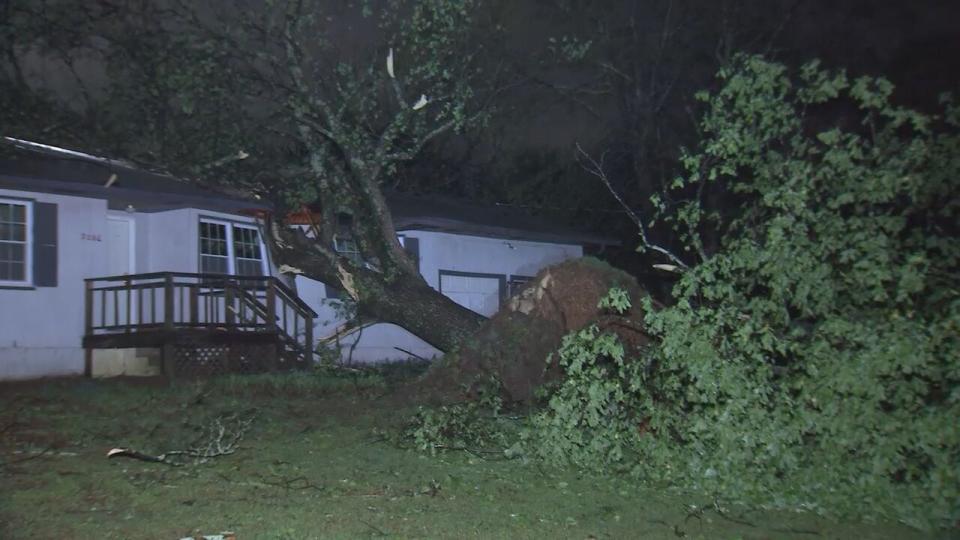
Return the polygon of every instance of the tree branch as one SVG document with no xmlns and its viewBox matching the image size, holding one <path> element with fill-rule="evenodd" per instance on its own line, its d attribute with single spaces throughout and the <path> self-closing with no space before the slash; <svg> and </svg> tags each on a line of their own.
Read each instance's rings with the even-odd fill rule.
<svg viewBox="0 0 960 540">
<path fill-rule="evenodd" d="M 643 246 L 666 256 L 673 262 L 680 267 L 687 270 L 689 266 L 673 253 L 659 245 L 653 244 L 648 240 L 645 227 L 641 219 L 627 203 L 623 199 L 613 187 L 603 167 L 603 157 L 601 157 L 601 162 L 597 162 L 594 158 L 584 151 L 578 142 L 576 146 L 578 154 L 577 159 L 581 166 L 584 170 L 600 179 L 638 228 Z M 581 159 L 587 161 L 585 165 Z"/>
</svg>

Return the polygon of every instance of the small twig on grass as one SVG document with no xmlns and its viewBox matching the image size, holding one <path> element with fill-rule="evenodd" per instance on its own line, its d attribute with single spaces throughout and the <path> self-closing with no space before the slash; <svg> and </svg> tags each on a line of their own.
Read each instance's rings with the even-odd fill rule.
<svg viewBox="0 0 960 540">
<path fill-rule="evenodd" d="M 440 444 L 434 444 L 432 448 L 439 450 L 445 450 L 462 451 L 470 454 L 480 459 L 487 461 L 507 461 L 515 458 L 506 457 L 501 450 L 487 450 L 481 449 L 477 450 L 464 446 L 456 446 Z M 494 458 L 490 456 L 499 456 L 499 458 Z M 488 454 L 486 456 L 482 454 Z"/>
<path fill-rule="evenodd" d="M 725 511 L 718 501 L 714 501 L 712 509 L 721 517 L 731 522 L 755 528 L 765 529 L 773 532 L 799 534 L 815 535 L 819 536 L 820 532 L 814 530 L 804 529 L 797 529 L 789 527 L 775 528 L 761 527 L 747 520 L 730 516 Z M 701 514 L 710 508 L 702 508 L 698 512 Z"/>
<path fill-rule="evenodd" d="M 364 520 L 360 520 L 361 524 L 362 523 L 371 529 L 375 532 L 380 536 L 389 536 L 389 534 L 384 531 L 383 530 Z"/>
<path fill-rule="evenodd" d="M 784 528 L 771 528 L 768 530 L 775 532 L 798 534 L 814 535 L 818 536 L 822 533 L 814 530 L 804 529 L 799 529 L 788 527 Z"/>
<path fill-rule="evenodd" d="M 124 457 L 150 462 L 162 463 L 173 466 L 181 466 L 191 459 L 194 464 L 202 464 L 214 458 L 234 454 L 239 447 L 240 442 L 250 428 L 256 415 L 256 411 L 249 411 L 245 417 L 239 413 L 234 413 L 216 418 L 206 426 L 204 432 L 195 444 L 187 450 L 173 450 L 157 455 L 146 454 L 129 448 L 114 448 L 107 452 L 107 458 Z"/>
<path fill-rule="evenodd" d="M 0 462 L 0 469 L 13 465 L 33 460 L 41 457 L 49 453 L 54 448 L 51 446 L 49 446 L 34 454 L 29 455 L 25 457 L 4 462 Z"/>
<path fill-rule="evenodd" d="M 279 481 L 272 481 L 258 474 L 257 476 L 262 483 L 270 486 L 283 488 L 289 490 L 304 490 L 311 489 L 317 491 L 324 491 L 325 487 L 317 485 L 312 482 L 305 476 L 300 476 L 289 478 L 281 477 L 278 475 L 274 475 Z"/>
<path fill-rule="evenodd" d="M 11 431 L 13 428 L 22 424 L 19 420 L 20 413 L 24 410 L 24 406 L 22 406 L 13 412 L 12 418 L 9 422 L 0 427 L 0 435 L 5 434 L 7 431 Z"/>
</svg>

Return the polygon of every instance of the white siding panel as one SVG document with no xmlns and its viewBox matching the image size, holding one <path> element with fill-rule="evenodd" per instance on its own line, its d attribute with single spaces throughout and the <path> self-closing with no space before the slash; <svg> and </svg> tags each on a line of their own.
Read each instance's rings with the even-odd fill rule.
<svg viewBox="0 0 960 540">
<path fill-rule="evenodd" d="M 0 197 L 16 197 L 57 204 L 57 216 L 58 274 L 56 287 L 39 287 L 32 289 L 0 289 L 0 380 L 78 374 L 84 371 L 84 354 L 82 350 L 84 278 L 104 275 L 106 268 L 106 201 L 88 198 L 18 191 L 0 189 Z"/>
<path fill-rule="evenodd" d="M 500 282 L 499 278 L 487 277 L 441 275 L 440 288 L 443 294 L 462 306 L 482 315 L 489 317 L 496 313 L 499 308 Z"/>
<path fill-rule="evenodd" d="M 578 245 L 522 241 L 480 237 L 427 231 L 407 230 L 401 232 L 405 237 L 419 239 L 420 269 L 426 281 L 435 289 L 440 289 L 441 270 L 459 272 L 497 275 L 509 280 L 511 276 L 532 276 L 545 266 L 582 256 L 582 247 Z M 411 357 L 396 348 L 402 348 L 425 358 L 441 356 L 442 352 L 397 326 L 390 324 L 376 324 L 365 329 L 353 353 L 352 361 L 363 363 L 398 360 Z M 474 278 L 444 274 L 443 292 L 463 305 L 485 315 L 492 315 L 499 307 L 499 279 L 490 277 Z M 333 310 L 324 296 L 324 288 L 321 283 L 298 276 L 296 280 L 298 293 L 304 301 L 320 314 L 317 321 L 315 336 L 319 339 L 330 336 L 343 321 L 337 320 Z M 349 337 L 340 342 L 345 360 L 349 346 L 357 339 Z"/>
</svg>

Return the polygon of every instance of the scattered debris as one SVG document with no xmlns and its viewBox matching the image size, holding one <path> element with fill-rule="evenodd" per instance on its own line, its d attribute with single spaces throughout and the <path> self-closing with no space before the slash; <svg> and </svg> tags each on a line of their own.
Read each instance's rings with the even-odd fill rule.
<svg viewBox="0 0 960 540">
<path fill-rule="evenodd" d="M 199 535 L 184 537 L 178 540 L 237 540 L 237 535 L 233 532 L 220 532 L 222 533 L 211 535 Z"/>
<path fill-rule="evenodd" d="M 196 465 L 204 463 L 214 458 L 234 454 L 239 447 L 240 442 L 251 426 L 256 414 L 256 410 L 251 410 L 244 413 L 234 413 L 217 417 L 206 426 L 202 434 L 190 448 L 185 450 L 173 450 L 157 455 L 148 454 L 129 448 L 113 448 L 107 452 L 107 458 L 124 457 L 150 462 L 162 463 L 173 466 L 180 466 L 191 462 Z"/>
</svg>

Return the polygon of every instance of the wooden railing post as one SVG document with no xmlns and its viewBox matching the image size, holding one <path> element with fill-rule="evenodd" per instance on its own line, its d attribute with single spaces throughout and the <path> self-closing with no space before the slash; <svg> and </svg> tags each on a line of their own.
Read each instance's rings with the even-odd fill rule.
<svg viewBox="0 0 960 540">
<path fill-rule="evenodd" d="M 265 320 L 266 328 L 272 331 L 276 329 L 276 290 L 274 282 L 272 278 L 268 278 L 266 281 L 266 311 Z M 285 305 L 283 309 L 287 309 Z"/>
<path fill-rule="evenodd" d="M 85 281 L 85 335 L 93 335 L 93 300 L 94 294 L 92 281 Z"/>
<path fill-rule="evenodd" d="M 199 305 L 198 307 L 199 290 L 198 286 L 195 284 L 190 286 L 189 299 L 189 324 L 194 325 L 199 323 Z"/>
<path fill-rule="evenodd" d="M 313 337 L 314 317 L 308 313 L 305 316 L 305 343 L 304 354 L 307 368 L 311 367 L 313 363 Z"/>
<path fill-rule="evenodd" d="M 125 282 L 126 306 L 125 304 L 126 318 L 126 332 L 128 333 L 132 331 L 132 317 L 131 294 L 131 289 L 132 283 L 130 279 L 127 279 Z"/>
<path fill-rule="evenodd" d="M 224 280 L 224 319 L 227 326 L 235 325 L 235 309 L 233 305 L 234 303 L 234 292 L 231 284 L 228 280 Z"/>
<path fill-rule="evenodd" d="M 174 290 L 173 275 L 167 274 L 164 279 L 164 328 L 171 331 L 174 327 Z"/>
</svg>

